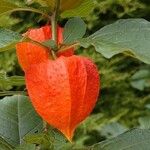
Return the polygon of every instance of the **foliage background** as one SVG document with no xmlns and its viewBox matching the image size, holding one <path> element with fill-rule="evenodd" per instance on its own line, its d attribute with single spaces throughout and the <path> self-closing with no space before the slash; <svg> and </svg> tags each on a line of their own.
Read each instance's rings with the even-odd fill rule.
<svg viewBox="0 0 150 150">
<path fill-rule="evenodd" d="M 96 53 L 92 47 L 88 49 L 78 49 L 77 54 L 86 56 L 92 58 L 97 65 L 98 66 L 101 78 L 101 90 L 98 102 L 91 116 L 89 116 L 87 120 L 82 123 L 76 131 L 75 140 L 78 145 L 91 145 L 98 142 L 111 137 L 118 135 L 122 133 L 130 128 L 136 127 L 145 128 L 149 128 L 150 114 L 150 66 L 143 63 L 133 58 L 122 55 L 118 55 L 109 60 L 103 58 L 100 54 Z M 117 20 L 123 18 L 137 18 L 141 17 L 146 19 L 150 21 L 150 0 L 97 0 L 94 10 L 85 20 L 88 28 L 87 35 L 95 32 L 100 28 Z M 25 32 L 29 28 L 38 27 L 43 25 L 47 22 L 38 15 L 33 13 L 25 12 L 18 12 L 8 16 L 0 17 L 0 25 L 21 33 Z M 0 53 L 0 79 L 5 76 L 6 78 L 12 75 L 24 75 L 20 68 L 17 61 L 15 50 L 12 51 Z M 0 82 L 0 91 L 3 92 L 7 90 L 16 91 L 20 91 L 26 88 L 22 86 L 13 86 L 13 87 L 8 84 L 7 86 Z M 15 0 L 16 3 L 29 3 L 31 1 Z M 67 20 L 60 20 L 60 24 L 63 26 Z M 33 7 L 38 7 L 38 4 L 30 4 L 35 6 Z"/>
</svg>

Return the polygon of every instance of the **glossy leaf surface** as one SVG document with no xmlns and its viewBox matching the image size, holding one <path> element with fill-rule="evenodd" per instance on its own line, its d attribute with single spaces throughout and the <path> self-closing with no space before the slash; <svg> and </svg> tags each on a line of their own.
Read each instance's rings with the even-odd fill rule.
<svg viewBox="0 0 150 150">
<path fill-rule="evenodd" d="M 0 135 L 10 144 L 14 146 L 18 145 L 18 144 L 22 143 L 24 136 L 32 133 L 39 132 L 40 132 L 43 126 L 42 120 L 39 117 L 34 110 L 30 102 L 29 101 L 28 97 L 19 95 L 15 95 L 17 96 L 6 97 L 0 100 L 0 123 L 1 128 L 0 129 Z"/>
<path fill-rule="evenodd" d="M 82 46 L 87 48 L 91 45 L 95 47 L 96 51 L 102 54 L 105 58 L 110 58 L 117 54 L 122 53 L 132 56 L 146 63 L 150 64 L 150 49 L 149 51 L 150 43 L 149 41 L 150 37 L 150 22 L 147 21 L 143 19 L 123 19 L 111 24 L 106 26 L 101 29 L 89 37 L 86 38 L 79 41 Z"/>
</svg>

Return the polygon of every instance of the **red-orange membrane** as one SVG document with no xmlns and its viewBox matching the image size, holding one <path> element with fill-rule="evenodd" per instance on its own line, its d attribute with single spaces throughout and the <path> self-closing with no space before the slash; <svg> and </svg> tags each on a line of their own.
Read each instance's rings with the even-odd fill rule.
<svg viewBox="0 0 150 150">
<path fill-rule="evenodd" d="M 82 121 L 90 114 L 94 107 L 98 97 L 99 89 L 99 76 L 98 71 L 95 65 L 89 59 L 82 57 L 73 55 L 69 57 L 64 57 L 62 56 L 54 61 L 48 60 L 44 62 L 37 65 L 33 65 L 25 72 L 25 76 L 27 88 L 32 102 L 34 107 L 41 117 L 51 125 L 60 130 L 71 142 L 76 126 Z"/>
<path fill-rule="evenodd" d="M 69 49 L 64 52 L 57 53 L 58 58 L 55 60 L 49 59 L 50 49 L 30 42 L 21 42 L 16 45 L 17 50 L 17 54 L 19 62 L 25 73 L 25 77 L 27 88 L 29 95 L 34 107 L 39 115 L 47 122 L 51 125 L 59 130 L 71 141 L 75 130 L 79 123 L 81 122 L 90 114 L 94 107 L 98 97 L 100 84 L 99 81 L 99 74 L 97 69 L 93 62 L 87 58 L 73 55 L 74 49 Z M 33 29 L 24 34 L 25 35 L 36 41 L 41 42 L 51 39 L 51 30 L 50 26 L 46 26 L 39 29 Z M 62 28 L 58 28 L 58 44 L 63 42 L 62 33 Z"/>
<path fill-rule="evenodd" d="M 21 42 L 16 45 L 16 49 L 17 49 L 16 51 L 19 63 L 24 71 L 25 71 L 33 64 L 37 64 L 43 62 L 45 60 L 49 59 L 49 49 L 39 45 L 31 43 L 32 42 Z"/>
</svg>

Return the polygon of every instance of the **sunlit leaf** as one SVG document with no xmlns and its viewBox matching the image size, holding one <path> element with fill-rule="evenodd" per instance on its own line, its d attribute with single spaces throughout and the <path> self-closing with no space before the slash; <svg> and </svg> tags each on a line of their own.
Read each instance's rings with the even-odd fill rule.
<svg viewBox="0 0 150 150">
<path fill-rule="evenodd" d="M 75 8 L 79 6 L 83 3 L 84 0 L 61 0 L 61 6 L 60 4 L 61 11 L 68 10 Z"/>
<path fill-rule="evenodd" d="M 69 10 L 67 10 L 61 13 L 61 17 L 63 18 L 78 17 L 76 16 L 83 17 L 87 17 L 92 10 L 93 10 L 94 6 L 94 0 L 83 0 L 81 4 L 76 7 Z"/>
<path fill-rule="evenodd" d="M 11 11 L 17 8 L 19 8 L 19 6 L 6 0 L 1 0 L 0 3 L 0 15 L 7 12 Z"/>
</svg>

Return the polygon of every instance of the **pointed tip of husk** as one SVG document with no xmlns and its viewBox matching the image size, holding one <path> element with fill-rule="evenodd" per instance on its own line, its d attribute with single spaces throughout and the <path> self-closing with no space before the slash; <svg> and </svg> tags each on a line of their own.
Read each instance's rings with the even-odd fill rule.
<svg viewBox="0 0 150 150">
<path fill-rule="evenodd" d="M 73 143 L 74 129 L 72 130 L 68 129 L 68 130 L 62 132 L 67 139 L 70 143 Z"/>
<path fill-rule="evenodd" d="M 72 137 L 67 137 L 65 134 L 65 136 L 70 143 L 73 143 Z"/>
</svg>

